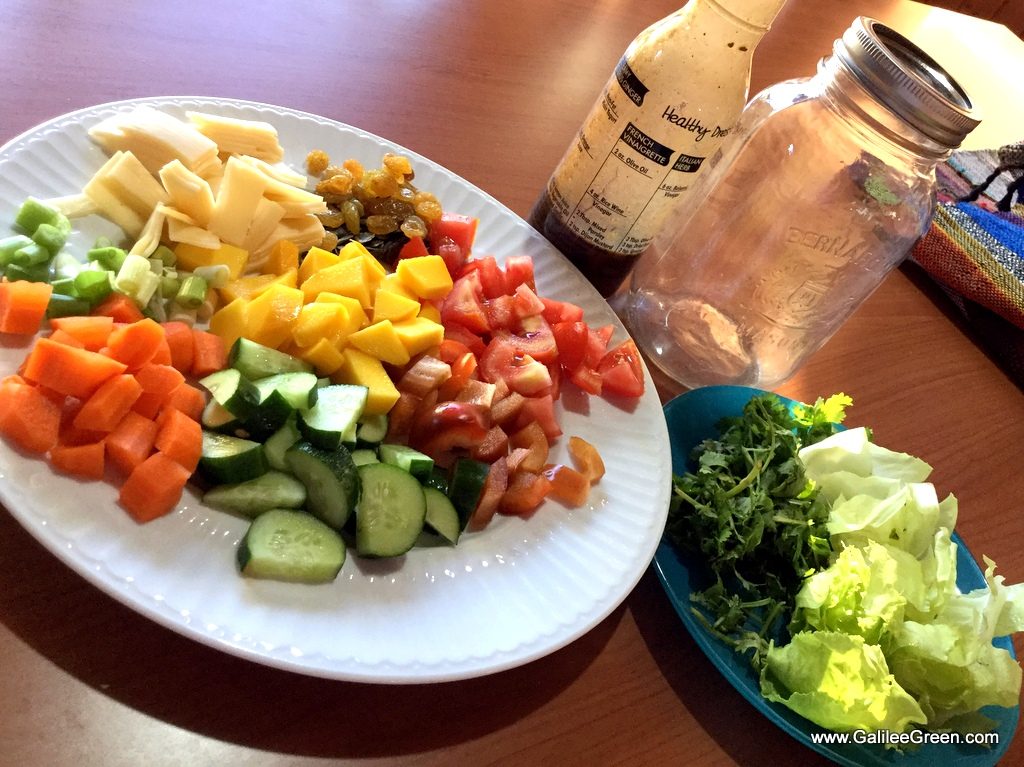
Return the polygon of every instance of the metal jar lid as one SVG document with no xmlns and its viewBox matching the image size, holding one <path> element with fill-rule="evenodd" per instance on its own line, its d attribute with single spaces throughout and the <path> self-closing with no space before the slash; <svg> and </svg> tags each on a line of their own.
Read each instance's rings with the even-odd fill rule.
<svg viewBox="0 0 1024 767">
<path fill-rule="evenodd" d="M 955 150 L 980 121 L 966 92 L 937 62 L 908 39 L 876 20 L 859 16 L 834 47 L 834 54 L 871 95 L 905 121 L 933 140 Z"/>
</svg>

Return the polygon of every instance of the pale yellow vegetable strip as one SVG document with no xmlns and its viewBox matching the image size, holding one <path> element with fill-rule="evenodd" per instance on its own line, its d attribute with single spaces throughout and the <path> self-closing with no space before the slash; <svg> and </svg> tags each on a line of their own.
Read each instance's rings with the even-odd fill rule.
<svg viewBox="0 0 1024 767">
<path fill-rule="evenodd" d="M 260 247 L 274 231 L 281 220 L 285 217 L 286 211 L 281 205 L 265 198 L 261 198 L 256 208 L 244 241 L 241 246 L 247 251 L 252 252 Z"/>
<path fill-rule="evenodd" d="M 238 159 L 248 163 L 259 169 L 272 179 L 304 191 L 307 181 L 306 176 L 296 171 L 283 163 L 269 163 L 257 158 L 245 155 L 239 155 Z"/>
<path fill-rule="evenodd" d="M 84 187 L 83 192 L 104 216 L 123 229 L 129 237 L 136 238 L 142 230 L 145 222 L 144 218 L 122 201 L 107 183 L 110 171 L 121 159 L 123 152 L 118 151 L 113 154 L 103 166 L 98 170 Z"/>
<path fill-rule="evenodd" d="M 59 211 L 69 218 L 77 218 L 100 213 L 99 209 L 89 197 L 83 193 L 51 198 L 41 201 L 45 204 Z"/>
<path fill-rule="evenodd" d="M 241 247 L 267 184 L 267 177 L 252 166 L 230 157 L 225 165 L 224 175 L 215 201 L 214 208 L 208 227 L 210 231 L 226 242 Z"/>
<path fill-rule="evenodd" d="M 283 158 L 284 152 L 278 140 L 277 130 L 270 124 L 262 121 L 248 120 L 189 111 L 187 115 L 189 119 L 201 133 L 215 142 L 222 153 L 249 155 L 270 162 L 278 162 Z"/>
<path fill-rule="evenodd" d="M 155 173 L 173 159 L 179 159 L 186 167 L 204 177 L 216 172 L 220 165 L 216 144 L 190 124 L 143 105 L 128 113 L 114 115 L 91 129 L 88 134 L 108 151 L 131 150 L 151 173 Z"/>
<path fill-rule="evenodd" d="M 158 204 L 149 217 L 141 233 L 129 252 L 129 255 L 139 255 L 149 257 L 161 243 L 166 215 L 163 211 L 163 206 Z"/>
<path fill-rule="evenodd" d="M 131 151 L 122 152 L 118 159 L 108 171 L 103 180 L 119 199 L 134 210 L 143 219 L 148 218 L 157 204 L 166 201 L 167 194 L 161 185 L 146 169 Z"/>
<path fill-rule="evenodd" d="M 179 160 L 175 159 L 160 169 L 159 175 L 171 203 L 174 207 L 188 215 L 194 224 L 201 226 L 208 225 L 214 209 L 214 195 L 208 181 L 186 168 Z"/>
</svg>

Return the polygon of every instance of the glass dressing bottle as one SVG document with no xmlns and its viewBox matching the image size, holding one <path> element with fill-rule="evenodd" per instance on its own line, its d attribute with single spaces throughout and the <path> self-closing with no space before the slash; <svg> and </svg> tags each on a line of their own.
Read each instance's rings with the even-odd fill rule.
<svg viewBox="0 0 1024 767">
<path fill-rule="evenodd" d="M 650 361 L 683 385 L 737 384 L 771 388 L 785 380 L 828 339 L 904 257 L 928 227 L 935 204 L 935 169 L 979 122 L 963 89 L 932 59 L 904 37 L 874 20 L 859 17 L 835 44 L 832 55 L 822 60 L 814 77 L 778 83 L 757 95 L 743 112 L 734 135 L 690 194 L 698 202 L 672 221 L 634 270 L 629 290 L 616 307 Z"/>
<path fill-rule="evenodd" d="M 607 296 L 616 290 L 671 211 L 682 201 L 706 161 L 729 134 L 748 97 L 751 54 L 786 0 L 691 0 L 682 9 L 648 27 L 629 46 L 573 142 L 567 150 L 530 214 L 530 223 L 557 247 Z"/>
</svg>

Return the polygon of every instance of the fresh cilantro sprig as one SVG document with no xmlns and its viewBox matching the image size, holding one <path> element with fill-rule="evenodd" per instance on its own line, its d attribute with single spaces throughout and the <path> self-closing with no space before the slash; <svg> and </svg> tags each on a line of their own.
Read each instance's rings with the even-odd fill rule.
<svg viewBox="0 0 1024 767">
<path fill-rule="evenodd" d="M 800 448 L 831 435 L 853 401 L 843 393 L 791 410 L 773 393 L 753 396 L 740 417 L 722 419 L 719 438 L 704 440 L 691 454 L 698 470 L 673 477 L 673 493 L 666 532 L 673 543 L 703 560 L 713 580 L 712 586 L 691 595 L 694 613 L 709 630 L 741 652 L 752 652 L 751 661 L 759 669 L 770 640 L 789 620 L 795 595 L 805 577 L 827 565 L 832 551 L 826 526 L 829 510 L 805 475 L 797 454 Z"/>
</svg>

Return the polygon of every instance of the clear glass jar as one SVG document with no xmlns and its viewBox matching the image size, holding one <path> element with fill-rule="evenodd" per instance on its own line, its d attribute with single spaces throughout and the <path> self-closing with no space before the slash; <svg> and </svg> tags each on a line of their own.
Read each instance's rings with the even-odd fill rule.
<svg viewBox="0 0 1024 767">
<path fill-rule="evenodd" d="M 935 202 L 935 165 L 948 155 L 978 123 L 965 91 L 927 55 L 895 31 L 862 16 L 835 44 L 832 55 L 822 60 L 814 77 L 778 83 L 757 95 L 743 111 L 734 137 L 724 146 L 689 197 L 698 203 L 679 213 L 636 266 L 628 292 L 615 305 L 649 360 L 687 387 L 728 383 L 771 388 L 790 377 L 805 359 L 821 346 L 904 258 L 929 225 Z"/>
</svg>

